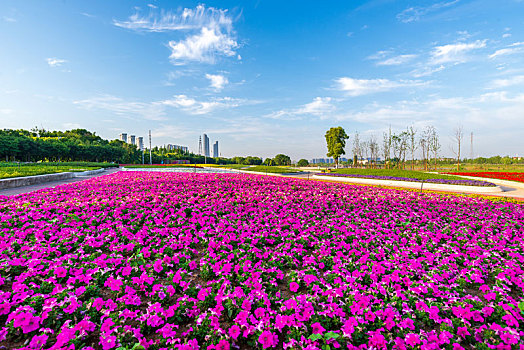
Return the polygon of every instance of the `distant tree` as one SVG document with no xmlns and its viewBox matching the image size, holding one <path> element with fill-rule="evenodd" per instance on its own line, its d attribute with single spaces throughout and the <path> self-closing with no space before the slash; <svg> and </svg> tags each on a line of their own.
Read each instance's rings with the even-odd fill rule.
<svg viewBox="0 0 524 350">
<path fill-rule="evenodd" d="M 454 132 L 453 139 L 457 146 L 457 148 L 452 148 L 452 150 L 455 154 L 457 158 L 457 171 L 459 171 L 460 165 L 461 146 L 463 138 L 463 131 L 462 126 L 459 126 L 455 128 Z"/>
<path fill-rule="evenodd" d="M 307 167 L 309 164 L 308 160 L 304 159 L 300 159 L 297 163 L 297 166 L 300 167 Z"/>
<path fill-rule="evenodd" d="M 274 166 L 275 164 L 274 159 L 270 158 L 266 158 L 263 163 L 263 165 L 270 166 Z"/>
<path fill-rule="evenodd" d="M 383 135 L 383 139 L 382 150 L 384 158 L 385 166 L 387 169 L 391 165 L 389 165 L 391 153 L 392 141 L 391 126 L 388 133 L 384 133 Z"/>
<path fill-rule="evenodd" d="M 354 160 L 356 155 L 357 162 L 354 161 L 354 166 L 357 166 L 357 164 L 361 157 L 362 149 L 362 143 L 361 145 L 359 134 L 357 130 L 353 139 L 353 147 L 352 149 L 354 158 Z"/>
<path fill-rule="evenodd" d="M 414 154 L 418 146 L 416 139 L 416 130 L 412 127 L 414 126 L 410 126 L 407 130 L 408 138 L 408 148 L 410 149 L 411 153 L 411 170 L 414 170 L 414 166 L 415 158 Z"/>
<path fill-rule="evenodd" d="M 371 156 L 371 166 L 373 167 L 375 163 L 376 165 L 377 159 L 379 148 L 379 144 L 378 144 L 375 136 L 373 135 L 371 135 L 369 140 L 368 145 Z"/>
<path fill-rule="evenodd" d="M 278 154 L 274 157 L 274 161 L 277 166 L 282 166 L 291 165 L 291 160 L 289 156 L 282 154 Z"/>
<path fill-rule="evenodd" d="M 431 131 L 429 137 L 429 151 L 430 149 L 433 154 L 434 162 L 434 169 L 436 172 L 437 168 L 437 163 L 438 153 L 441 147 L 437 130 L 433 127 L 431 127 Z"/>
<path fill-rule="evenodd" d="M 328 157 L 333 157 L 335 161 L 336 166 L 338 169 L 338 160 L 341 155 L 345 154 L 345 149 L 346 141 L 349 137 L 345 131 L 342 127 L 332 127 L 326 132 L 325 136 L 327 144 L 328 153 L 327 154 Z"/>
</svg>

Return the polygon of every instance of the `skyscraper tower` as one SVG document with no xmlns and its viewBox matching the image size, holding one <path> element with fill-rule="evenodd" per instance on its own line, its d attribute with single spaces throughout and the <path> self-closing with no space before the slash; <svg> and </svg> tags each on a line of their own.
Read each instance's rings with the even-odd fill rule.
<svg viewBox="0 0 524 350">
<path fill-rule="evenodd" d="M 202 155 L 202 138 L 203 137 L 199 136 L 199 140 L 198 153 L 200 155 Z"/>
<path fill-rule="evenodd" d="M 122 133 L 119 135 L 119 139 L 124 142 L 127 143 L 127 133 Z"/>
<path fill-rule="evenodd" d="M 138 149 L 141 151 L 143 151 L 144 148 L 143 137 L 138 137 Z"/>
<path fill-rule="evenodd" d="M 213 145 L 213 156 L 214 158 L 218 158 L 219 157 L 219 153 L 218 142 L 217 140 Z"/>
<path fill-rule="evenodd" d="M 203 146 L 204 154 L 206 157 L 210 157 L 210 150 L 209 137 L 205 134 L 203 134 Z"/>
<path fill-rule="evenodd" d="M 134 135 L 130 135 L 129 143 L 133 145 L 136 145 L 136 136 Z"/>
</svg>

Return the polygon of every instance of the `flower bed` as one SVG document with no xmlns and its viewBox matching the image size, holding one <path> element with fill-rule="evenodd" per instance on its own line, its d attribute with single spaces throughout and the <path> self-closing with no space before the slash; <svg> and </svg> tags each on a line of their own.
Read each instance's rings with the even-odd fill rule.
<svg viewBox="0 0 524 350">
<path fill-rule="evenodd" d="M 494 184 L 489 182 L 476 180 L 458 179 L 421 179 L 405 177 L 387 176 L 374 175 L 358 174 L 336 173 L 324 173 L 320 174 L 316 174 L 316 176 L 331 176 L 340 177 L 359 178 L 381 180 L 404 181 L 411 182 L 443 184 L 453 185 L 470 186 L 493 187 L 497 186 Z"/>
<path fill-rule="evenodd" d="M 253 175 L 122 172 L 14 197 L 0 197 L 0 345 L 10 349 L 183 349 L 354 348 L 490 349 L 510 349 L 524 343 L 524 318 L 520 309 L 524 285 L 524 205 L 477 199 Z"/>
<path fill-rule="evenodd" d="M 524 182 L 524 173 L 512 172 L 453 172 L 447 174 L 458 175 L 468 176 L 475 177 L 480 177 L 497 179 L 511 181 Z"/>
</svg>

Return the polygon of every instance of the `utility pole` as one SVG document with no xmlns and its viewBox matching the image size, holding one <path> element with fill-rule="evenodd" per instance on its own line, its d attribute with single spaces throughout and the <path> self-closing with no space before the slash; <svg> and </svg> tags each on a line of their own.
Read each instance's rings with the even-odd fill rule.
<svg viewBox="0 0 524 350">
<path fill-rule="evenodd" d="M 150 149 L 149 147 L 150 155 L 150 165 L 152 165 L 152 155 L 151 140 L 151 130 L 149 130 L 149 143 Z"/>
<path fill-rule="evenodd" d="M 473 145 L 473 132 L 471 132 L 470 139 L 470 158 L 472 159 L 474 158 Z"/>
</svg>

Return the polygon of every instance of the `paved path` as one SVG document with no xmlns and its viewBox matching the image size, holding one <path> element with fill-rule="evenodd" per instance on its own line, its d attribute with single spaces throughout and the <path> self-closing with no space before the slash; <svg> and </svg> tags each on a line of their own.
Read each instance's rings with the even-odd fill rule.
<svg viewBox="0 0 524 350">
<path fill-rule="evenodd" d="M 62 180 L 43 183 L 32 185 L 13 188 L 5 189 L 0 190 L 0 195 L 8 196 L 31 192 L 46 188 L 52 188 L 64 184 L 73 183 L 86 180 L 92 178 L 109 174 L 116 172 L 121 170 L 118 168 L 109 168 L 103 172 L 98 174 L 87 176 L 76 177 Z"/>
</svg>

